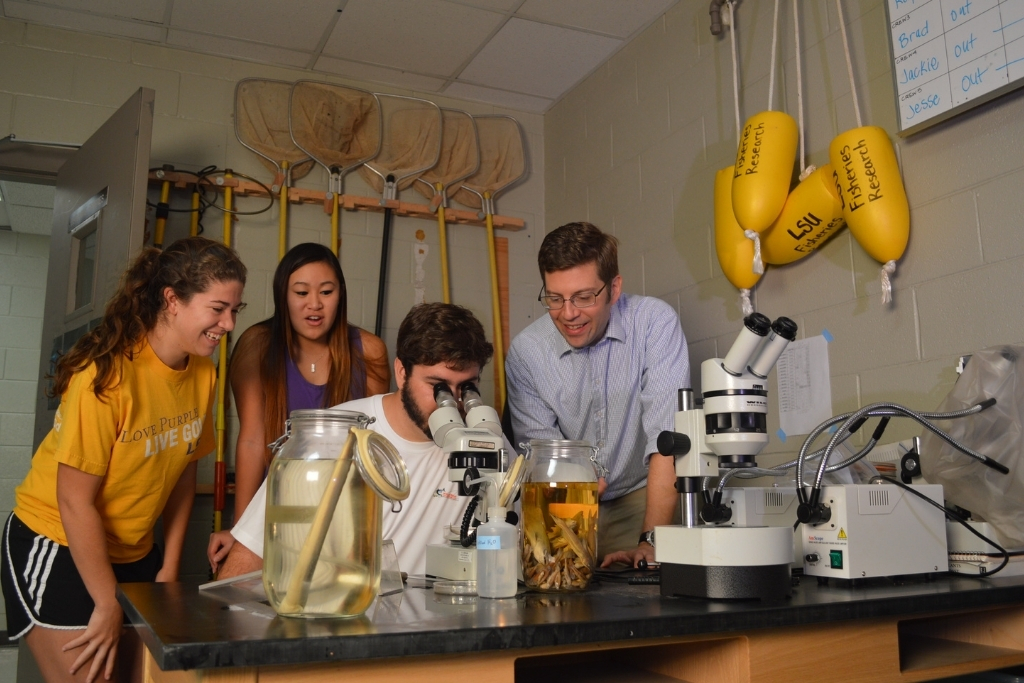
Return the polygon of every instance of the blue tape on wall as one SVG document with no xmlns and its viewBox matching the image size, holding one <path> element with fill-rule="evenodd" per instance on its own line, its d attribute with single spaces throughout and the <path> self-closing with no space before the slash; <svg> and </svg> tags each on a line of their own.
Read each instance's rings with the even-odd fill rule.
<svg viewBox="0 0 1024 683">
<path fill-rule="evenodd" d="M 776 434 L 781 441 L 781 442 L 785 443 L 787 439 L 787 436 L 785 432 L 780 428 L 781 429 L 777 430 Z"/>
<path fill-rule="evenodd" d="M 826 329 L 822 329 L 822 336 L 825 338 L 826 342 L 831 343 L 834 339 L 830 332 Z"/>
</svg>

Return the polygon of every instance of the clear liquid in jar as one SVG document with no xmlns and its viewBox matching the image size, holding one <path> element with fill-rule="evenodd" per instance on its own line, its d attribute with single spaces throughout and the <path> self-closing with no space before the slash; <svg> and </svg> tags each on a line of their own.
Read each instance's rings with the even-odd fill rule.
<svg viewBox="0 0 1024 683">
<path fill-rule="evenodd" d="M 598 482 L 532 482 L 523 484 L 522 506 L 523 518 L 523 570 L 525 582 L 529 587 L 542 590 L 561 591 L 583 590 L 588 585 L 595 567 L 597 547 L 598 497 Z"/>
<path fill-rule="evenodd" d="M 354 465 L 349 470 L 310 582 L 303 610 L 293 616 L 353 616 L 361 614 L 368 608 L 378 591 L 382 505 L 375 493 L 367 488 Z M 278 609 L 286 594 L 303 546 L 310 532 L 320 502 L 335 467 L 335 460 L 307 460 L 275 459 L 271 466 L 266 517 L 266 533 L 264 549 L 264 584 L 270 603 Z"/>
</svg>

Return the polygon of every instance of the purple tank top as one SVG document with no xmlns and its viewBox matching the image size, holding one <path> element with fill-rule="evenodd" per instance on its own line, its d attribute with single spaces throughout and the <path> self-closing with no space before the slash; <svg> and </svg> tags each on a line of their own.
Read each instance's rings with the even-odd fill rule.
<svg viewBox="0 0 1024 683">
<path fill-rule="evenodd" d="M 326 408 L 325 404 L 325 391 L 326 385 L 317 385 L 309 382 L 303 377 L 293 359 L 288 355 L 286 361 L 287 398 L 289 415 L 293 410 Z M 354 357 L 357 352 L 359 357 L 358 362 L 353 362 L 352 366 L 350 388 L 350 400 L 364 398 L 366 393 L 366 372 L 365 363 L 362 356 L 362 346 L 359 327 L 349 326 L 349 337 L 350 349 Z"/>
</svg>

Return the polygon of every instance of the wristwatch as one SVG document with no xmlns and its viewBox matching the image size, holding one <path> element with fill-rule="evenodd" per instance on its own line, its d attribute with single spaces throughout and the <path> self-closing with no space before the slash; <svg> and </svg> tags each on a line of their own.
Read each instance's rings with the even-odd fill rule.
<svg viewBox="0 0 1024 683">
<path fill-rule="evenodd" d="M 641 543 L 646 543 L 653 547 L 655 546 L 654 537 L 654 531 L 652 530 L 641 532 L 641 534 L 638 542 L 638 546 Z"/>
</svg>

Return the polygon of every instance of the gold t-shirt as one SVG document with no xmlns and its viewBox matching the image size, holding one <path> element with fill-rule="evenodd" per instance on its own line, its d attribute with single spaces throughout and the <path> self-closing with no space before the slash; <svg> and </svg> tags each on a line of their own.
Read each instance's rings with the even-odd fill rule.
<svg viewBox="0 0 1024 683">
<path fill-rule="evenodd" d="M 27 478 L 17 487 L 14 513 L 30 528 L 64 546 L 68 543 L 58 507 L 56 489 L 58 462 L 103 478 L 95 503 L 104 524 L 110 560 L 119 564 L 143 559 L 153 545 L 153 528 L 171 492 L 187 465 L 211 452 L 214 447 L 214 426 L 210 415 L 217 373 L 210 359 L 192 355 L 185 371 L 172 370 L 161 361 L 146 342 L 132 360 L 123 359 L 121 381 L 99 400 L 91 390 L 96 371 L 94 364 L 73 377 L 56 413 L 53 426 L 35 454 Z"/>
</svg>

